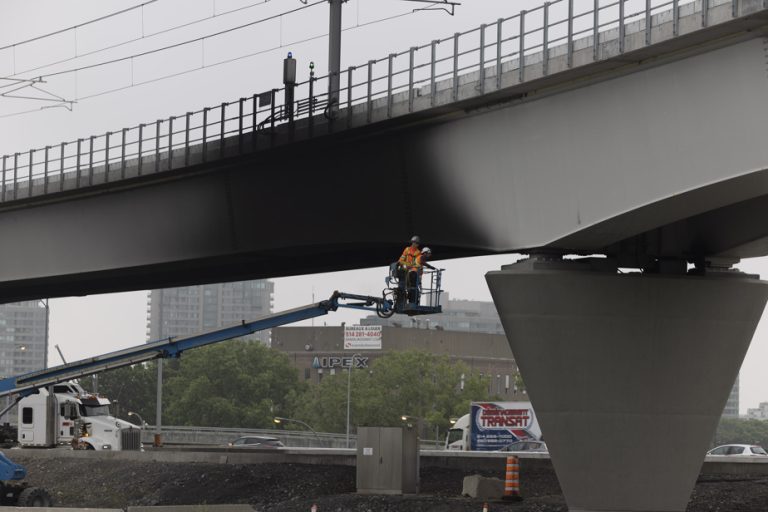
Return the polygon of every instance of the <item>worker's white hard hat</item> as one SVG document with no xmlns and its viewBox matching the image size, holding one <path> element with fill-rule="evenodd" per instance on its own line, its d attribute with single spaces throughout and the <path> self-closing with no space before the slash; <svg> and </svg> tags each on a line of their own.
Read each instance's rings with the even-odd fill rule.
<svg viewBox="0 0 768 512">
<path fill-rule="evenodd" d="M 431 255 L 432 253 L 431 249 L 428 247 L 424 247 L 421 252 L 422 254 Z"/>
<path fill-rule="evenodd" d="M 411 243 L 415 243 L 420 244 L 420 238 L 418 235 L 414 235 L 411 239 Z"/>
</svg>

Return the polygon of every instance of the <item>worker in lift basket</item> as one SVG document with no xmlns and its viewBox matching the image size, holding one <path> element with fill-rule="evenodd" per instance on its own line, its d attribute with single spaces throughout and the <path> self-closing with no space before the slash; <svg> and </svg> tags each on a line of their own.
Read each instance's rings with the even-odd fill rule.
<svg viewBox="0 0 768 512">
<path fill-rule="evenodd" d="M 419 279 L 422 269 L 422 253 L 419 248 L 420 244 L 420 236 L 413 235 L 409 246 L 405 248 L 398 262 L 398 277 L 401 289 L 405 289 L 408 302 L 413 303 L 418 303 L 418 287 Z"/>
</svg>

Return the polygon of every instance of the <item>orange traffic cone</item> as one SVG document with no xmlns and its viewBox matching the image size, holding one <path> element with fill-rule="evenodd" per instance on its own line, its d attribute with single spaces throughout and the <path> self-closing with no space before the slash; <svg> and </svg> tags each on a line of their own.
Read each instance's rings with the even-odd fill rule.
<svg viewBox="0 0 768 512">
<path fill-rule="evenodd" d="M 520 494 L 519 483 L 519 465 L 518 458 L 514 456 L 509 456 L 506 460 L 505 487 L 503 499 L 516 501 L 522 499 Z"/>
</svg>

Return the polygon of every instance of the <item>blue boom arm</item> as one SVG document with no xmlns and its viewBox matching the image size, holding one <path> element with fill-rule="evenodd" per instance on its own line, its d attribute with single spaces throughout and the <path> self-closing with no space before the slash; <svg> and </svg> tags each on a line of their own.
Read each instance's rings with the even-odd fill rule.
<svg viewBox="0 0 768 512">
<path fill-rule="evenodd" d="M 255 332 L 322 316 L 341 307 L 347 307 L 375 311 L 378 304 L 379 310 L 389 311 L 392 307 L 390 302 L 381 298 L 335 292 L 328 300 L 273 314 L 248 322 L 244 321 L 240 324 L 214 331 L 184 338 L 169 338 L 57 366 L 18 376 L 10 377 L 0 380 L 0 396 L 15 395 L 22 397 L 33 393 L 39 388 L 105 371 L 135 364 L 159 358 L 168 358 L 179 357 L 183 351 L 248 335 Z M 345 300 L 358 300 L 358 303 L 344 304 Z"/>
</svg>

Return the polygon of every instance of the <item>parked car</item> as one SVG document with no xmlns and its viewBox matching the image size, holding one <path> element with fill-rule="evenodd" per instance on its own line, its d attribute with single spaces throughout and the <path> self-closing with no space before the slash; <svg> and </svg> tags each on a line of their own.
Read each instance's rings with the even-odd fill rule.
<svg viewBox="0 0 768 512">
<path fill-rule="evenodd" d="M 536 441 L 528 440 L 526 441 L 518 441 L 507 445 L 501 448 L 499 451 L 506 452 L 549 452 L 546 443 L 542 441 Z"/>
<path fill-rule="evenodd" d="M 719 446 L 707 452 L 707 455 L 734 456 L 736 455 L 741 456 L 768 456 L 768 452 L 758 445 L 738 444 L 729 444 L 725 445 Z"/>
<path fill-rule="evenodd" d="M 233 441 L 228 443 L 228 447 L 235 448 L 248 448 L 271 449 L 277 449 L 285 446 L 278 438 L 266 436 L 242 436 Z"/>
</svg>

